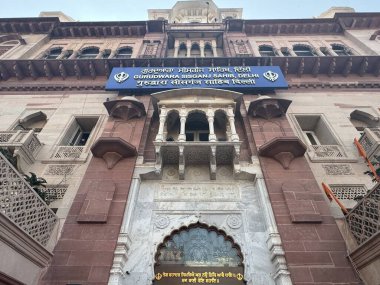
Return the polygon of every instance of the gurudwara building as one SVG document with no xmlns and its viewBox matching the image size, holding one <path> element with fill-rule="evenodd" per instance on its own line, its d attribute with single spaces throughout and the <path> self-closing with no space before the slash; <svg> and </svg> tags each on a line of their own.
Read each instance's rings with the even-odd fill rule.
<svg viewBox="0 0 380 285">
<path fill-rule="evenodd" d="M 44 12 L 37 18 L 0 18 L 0 284 L 82 285 L 89 284 L 130 285 L 245 284 L 252 285 L 361 284 L 380 285 L 380 193 L 378 156 L 380 151 L 380 13 L 357 13 L 349 8 L 333 8 L 314 19 L 292 19 L 244 20 L 239 8 L 220 8 L 212 1 L 178 1 L 171 9 L 150 9 L 148 21 L 78 22 L 59 12 Z"/>
</svg>

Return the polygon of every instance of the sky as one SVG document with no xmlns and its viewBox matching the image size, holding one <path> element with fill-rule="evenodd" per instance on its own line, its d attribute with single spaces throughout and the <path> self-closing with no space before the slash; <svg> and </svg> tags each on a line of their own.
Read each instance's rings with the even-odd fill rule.
<svg viewBox="0 0 380 285">
<path fill-rule="evenodd" d="M 178 0 L 69 0 L 0 0 L 0 18 L 29 17 L 37 17 L 41 11 L 61 11 L 79 21 L 124 21 L 147 20 L 147 9 L 161 8 L 168 9 L 172 7 Z M 243 8 L 243 19 L 274 19 L 297 18 L 311 18 L 319 15 L 332 6 L 348 6 L 353 8 L 358 12 L 380 12 L 380 0 L 213 0 L 221 8 Z"/>
</svg>

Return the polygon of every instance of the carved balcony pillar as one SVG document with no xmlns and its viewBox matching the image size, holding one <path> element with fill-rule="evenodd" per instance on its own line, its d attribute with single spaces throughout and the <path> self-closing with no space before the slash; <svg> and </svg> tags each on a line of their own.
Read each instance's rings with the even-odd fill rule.
<svg viewBox="0 0 380 285">
<path fill-rule="evenodd" d="M 191 55 L 191 42 L 189 39 L 187 42 L 187 55 L 185 56 L 190 57 Z"/>
<path fill-rule="evenodd" d="M 204 51 L 205 45 L 203 40 L 201 40 L 200 43 L 200 47 L 201 57 L 205 57 Z"/>
<path fill-rule="evenodd" d="M 158 141 L 163 142 L 164 140 L 164 128 L 166 120 L 167 115 L 167 111 L 165 106 L 162 106 L 159 120 L 159 129 L 155 140 Z"/>
<path fill-rule="evenodd" d="M 176 42 L 178 41 L 176 41 L 174 49 L 174 57 L 177 58 L 178 57 L 179 49 L 179 44 Z"/>
<path fill-rule="evenodd" d="M 178 139 L 178 140 L 182 142 L 186 141 L 185 127 L 186 125 L 187 115 L 188 113 L 186 108 L 184 107 L 183 106 L 180 112 L 180 133 Z"/>
<path fill-rule="evenodd" d="M 213 56 L 216 57 L 218 56 L 217 51 L 217 47 L 216 40 L 212 40 L 212 44 Z"/>
<path fill-rule="evenodd" d="M 207 117 L 209 125 L 209 140 L 210 142 L 214 142 L 216 141 L 216 137 L 214 129 L 214 110 L 211 108 L 209 108 L 207 112 Z"/>
<path fill-rule="evenodd" d="M 231 130 L 231 141 L 235 142 L 239 141 L 239 137 L 236 131 L 235 123 L 234 114 L 232 106 L 229 106 L 228 108 L 227 115 L 229 123 Z"/>
</svg>

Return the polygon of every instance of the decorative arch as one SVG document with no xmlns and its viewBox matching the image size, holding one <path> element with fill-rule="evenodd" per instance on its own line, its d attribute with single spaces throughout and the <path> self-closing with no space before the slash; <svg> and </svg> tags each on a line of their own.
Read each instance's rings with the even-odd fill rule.
<svg viewBox="0 0 380 285">
<path fill-rule="evenodd" d="M 332 43 L 330 45 L 333 51 L 339 56 L 344 56 L 353 55 L 352 49 L 343 44 L 337 43 Z"/>
<path fill-rule="evenodd" d="M 63 47 L 58 46 L 60 47 L 54 47 L 50 48 L 44 52 L 43 56 L 42 54 L 42 59 L 56 59 L 61 55 L 63 48 Z"/>
<path fill-rule="evenodd" d="M 205 111 L 197 109 L 192 109 L 194 110 L 189 111 L 186 121 L 185 127 L 186 137 L 186 141 L 209 141 L 209 137 L 210 131 L 209 124 L 207 119 L 207 115 Z"/>
<path fill-rule="evenodd" d="M 191 44 L 190 55 L 193 57 L 197 57 L 201 56 L 201 52 L 199 43 L 198 42 L 194 42 Z"/>
<path fill-rule="evenodd" d="M 21 35 L 15 34 L 11 34 L 9 35 L 4 35 L 0 36 L 0 44 L 6 44 L 6 42 L 14 41 L 18 41 L 18 43 L 22 44 L 26 44 L 25 40 L 23 39 Z"/>
<path fill-rule="evenodd" d="M 299 56 L 316 56 L 314 48 L 312 46 L 305 44 L 294 44 L 293 46 L 293 50 L 296 55 Z"/>
<path fill-rule="evenodd" d="M 157 250 L 154 257 L 155 261 L 155 267 L 166 264 L 174 264 L 192 267 L 208 266 L 213 267 L 221 267 L 225 266 L 234 267 L 244 267 L 244 258 L 240 247 L 231 236 L 227 235 L 224 231 L 212 226 L 198 222 L 172 231 L 170 235 L 165 237 L 162 243 L 158 245 Z"/>
<path fill-rule="evenodd" d="M 122 59 L 127 58 L 131 58 L 133 53 L 133 47 L 129 46 L 122 46 L 122 47 L 117 48 L 115 58 Z"/>
<path fill-rule="evenodd" d="M 45 113 L 41 111 L 39 111 L 30 114 L 24 117 L 19 119 L 18 126 L 17 124 L 16 129 L 29 130 L 33 130 L 36 132 L 40 132 L 44 126 L 47 122 L 47 117 Z"/>
<path fill-rule="evenodd" d="M 217 141 L 227 141 L 229 136 L 227 134 L 227 127 L 229 126 L 229 122 L 227 117 L 227 113 L 225 110 L 221 109 L 216 109 L 214 113 L 214 130 L 216 137 Z"/>
<path fill-rule="evenodd" d="M 180 115 L 178 110 L 174 109 L 170 109 L 167 113 L 165 124 L 165 129 L 167 133 L 166 137 L 166 141 L 173 141 L 178 140 L 178 138 L 180 131 Z"/>
<path fill-rule="evenodd" d="M 185 42 L 181 42 L 179 46 L 178 57 L 186 57 L 187 55 L 187 46 Z"/>
<path fill-rule="evenodd" d="M 18 46 L 21 44 L 25 44 L 25 40 L 20 37 L 22 36 L 16 35 L 6 35 L 4 36 L 0 36 L 0 56 L 6 53 L 17 46 Z"/>
<path fill-rule="evenodd" d="M 99 47 L 95 46 L 90 46 L 80 49 L 77 58 L 80 59 L 90 59 L 95 58 L 98 56 L 100 49 Z"/>
<path fill-rule="evenodd" d="M 271 45 L 265 44 L 261 44 L 263 45 L 259 45 L 259 52 L 261 56 L 276 56 L 275 50 L 273 46 Z"/>
<path fill-rule="evenodd" d="M 204 48 L 204 53 L 205 57 L 213 57 L 214 55 L 212 45 L 210 42 L 206 42 Z"/>
</svg>

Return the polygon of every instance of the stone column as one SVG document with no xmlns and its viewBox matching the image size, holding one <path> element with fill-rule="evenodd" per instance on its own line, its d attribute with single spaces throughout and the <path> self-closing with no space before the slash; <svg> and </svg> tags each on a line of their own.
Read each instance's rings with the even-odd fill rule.
<svg viewBox="0 0 380 285">
<path fill-rule="evenodd" d="M 109 58 L 114 58 L 116 56 L 117 52 L 117 50 L 112 50 L 109 56 Z"/>
<path fill-rule="evenodd" d="M 213 53 L 213 57 L 218 57 L 217 51 L 217 47 L 216 40 L 212 40 L 212 47 Z"/>
<path fill-rule="evenodd" d="M 57 59 L 61 59 L 69 54 L 69 50 L 65 49 L 67 50 L 62 50 L 61 54 L 57 57 Z"/>
<path fill-rule="evenodd" d="M 174 51 L 174 57 L 177 58 L 178 57 L 179 49 L 179 41 L 177 40 L 175 40 Z"/>
<path fill-rule="evenodd" d="M 200 46 L 199 44 L 200 48 L 200 55 L 201 57 L 205 57 L 204 51 L 205 43 L 204 45 L 204 40 L 200 40 Z"/>
<path fill-rule="evenodd" d="M 321 48 L 315 48 L 314 50 L 317 55 L 320 56 L 325 56 L 324 53 L 319 49 Z"/>
<path fill-rule="evenodd" d="M 285 56 L 283 55 L 281 50 L 282 49 L 280 49 L 273 47 L 275 54 L 276 54 L 281 57 Z"/>
<path fill-rule="evenodd" d="M 231 130 L 231 140 L 237 142 L 235 141 L 239 141 L 239 138 L 237 134 L 235 125 L 234 114 L 232 106 L 229 106 L 228 108 L 227 115 L 229 122 Z"/>
<path fill-rule="evenodd" d="M 215 142 L 216 140 L 216 136 L 214 130 L 214 112 L 213 108 L 210 107 L 207 112 L 207 117 L 209 125 L 209 141 L 211 142 Z"/>
<path fill-rule="evenodd" d="M 78 51 L 74 51 L 73 54 L 67 59 L 73 59 L 77 58 L 78 54 Z"/>
<path fill-rule="evenodd" d="M 159 129 L 155 140 L 159 142 L 163 142 L 164 140 L 164 129 L 167 113 L 166 107 L 164 106 L 162 106 L 161 109 L 159 121 Z"/>
<path fill-rule="evenodd" d="M 186 141 L 185 127 L 187 118 L 187 111 L 185 107 L 182 107 L 181 111 L 180 112 L 180 133 L 178 138 L 178 142 L 179 141 L 183 142 Z"/>
<path fill-rule="evenodd" d="M 98 55 L 94 58 L 99 59 L 103 58 L 103 56 L 106 51 L 106 49 L 102 49 L 104 50 L 99 51 Z"/>
<path fill-rule="evenodd" d="M 191 41 L 189 40 L 187 40 L 187 55 L 185 56 L 190 57 L 191 51 Z"/>
</svg>

